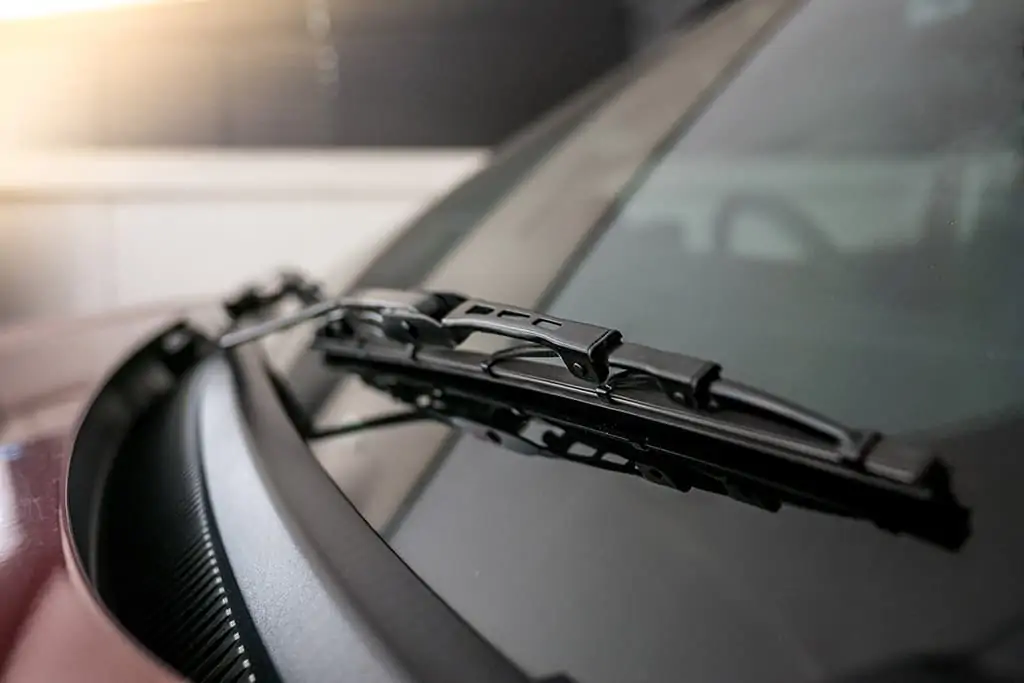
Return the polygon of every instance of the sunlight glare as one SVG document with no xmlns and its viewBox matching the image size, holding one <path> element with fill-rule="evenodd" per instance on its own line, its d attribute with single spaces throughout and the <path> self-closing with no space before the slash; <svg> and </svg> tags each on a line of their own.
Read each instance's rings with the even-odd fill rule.
<svg viewBox="0 0 1024 683">
<path fill-rule="evenodd" d="M 70 14 L 113 9 L 136 5 L 155 4 L 167 0 L 0 0 L 0 21 L 6 20 L 35 19 Z"/>
</svg>

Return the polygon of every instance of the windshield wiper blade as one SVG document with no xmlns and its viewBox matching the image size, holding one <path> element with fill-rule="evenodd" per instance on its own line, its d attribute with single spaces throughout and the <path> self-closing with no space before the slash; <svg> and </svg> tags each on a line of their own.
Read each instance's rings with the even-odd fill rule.
<svg viewBox="0 0 1024 683">
<path fill-rule="evenodd" d="M 969 535 L 969 513 L 953 496 L 948 467 L 928 449 L 875 432 L 853 429 L 779 397 L 723 378 L 720 364 L 623 341 L 618 331 L 502 304 L 473 300 L 454 294 L 411 291 L 371 290 L 313 306 L 292 316 L 224 336 L 222 346 L 230 346 L 314 318 L 324 318 L 313 343 L 327 363 L 353 373 L 410 406 L 407 419 L 435 418 L 516 451 L 552 456 L 610 470 L 639 475 L 652 482 L 685 491 L 696 487 L 772 510 L 790 504 L 871 520 L 887 530 L 911 534 L 951 549 L 959 548 Z M 470 351 L 460 346 L 474 332 L 527 342 L 495 353 Z M 528 435 L 541 425 L 539 438 Z M 344 425 L 331 432 L 350 433 Z"/>
</svg>

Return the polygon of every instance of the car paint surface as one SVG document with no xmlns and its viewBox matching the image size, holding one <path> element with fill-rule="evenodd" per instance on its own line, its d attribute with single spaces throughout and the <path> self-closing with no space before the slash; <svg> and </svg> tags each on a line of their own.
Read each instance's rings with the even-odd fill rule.
<svg viewBox="0 0 1024 683">
<path fill-rule="evenodd" d="M 62 505 L 69 452 L 77 420 L 108 373 L 141 339 L 184 314 L 182 307 L 166 306 L 137 309 L 85 320 L 36 324 L 0 331 L 0 680 L 5 683 L 120 682 L 170 683 L 180 679 L 145 652 L 119 629 L 85 584 L 68 545 Z"/>
</svg>

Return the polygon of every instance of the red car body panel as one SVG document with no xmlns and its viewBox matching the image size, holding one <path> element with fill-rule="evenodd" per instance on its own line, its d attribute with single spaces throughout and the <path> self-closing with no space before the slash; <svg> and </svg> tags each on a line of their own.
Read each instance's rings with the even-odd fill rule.
<svg viewBox="0 0 1024 683">
<path fill-rule="evenodd" d="M 121 682 L 170 683 L 181 679 L 138 646 L 108 615 L 82 577 L 69 546 L 63 506 L 68 460 L 76 423 L 107 375 L 134 346 L 185 312 L 181 307 L 161 307 L 135 310 L 77 322 L 52 323 L 15 328 L 0 332 L 0 681 L 7 683 Z"/>
</svg>

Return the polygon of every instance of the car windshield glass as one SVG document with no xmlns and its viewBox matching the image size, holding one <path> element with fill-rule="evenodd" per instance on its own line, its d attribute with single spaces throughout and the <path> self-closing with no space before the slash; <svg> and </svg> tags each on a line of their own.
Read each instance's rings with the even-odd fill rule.
<svg viewBox="0 0 1024 683">
<path fill-rule="evenodd" d="M 1024 3 L 1001 0 L 809 0 L 770 38 L 700 112 L 680 111 L 681 128 L 621 197 L 617 211 L 547 304 L 553 315 L 619 328 L 628 340 L 722 361 L 729 377 L 765 388 L 850 424 L 899 433 L 922 432 L 953 466 L 956 486 L 974 513 L 975 534 L 960 554 L 945 553 L 851 520 L 790 508 L 771 514 L 722 496 L 664 490 L 641 481 L 549 459 L 521 457 L 474 437 L 457 438 L 384 535 L 403 559 L 464 618 L 532 675 L 566 670 L 581 682 L 927 680 L 912 667 L 932 655 L 978 657 L 960 671 L 1019 678 L 1020 657 L 1008 675 L 995 643 L 1019 643 L 1022 604 L 1019 483 L 1024 465 L 1016 453 L 1023 423 L 1015 413 L 1024 396 L 1024 319 L 1019 313 L 1024 277 L 1024 192 L 1021 162 Z M 602 144 L 628 145 L 610 133 Z"/>
<path fill-rule="evenodd" d="M 846 421 L 888 430 L 922 430 L 1010 409 L 1024 398 L 1024 317 L 1018 316 L 1024 272 L 1018 260 L 1024 246 L 1024 200 L 1020 166 L 1024 4 L 997 0 L 817 0 L 802 10 L 653 166 L 551 308 L 555 314 L 620 328 L 630 340 L 720 360 L 733 376 L 773 390 Z"/>
</svg>

